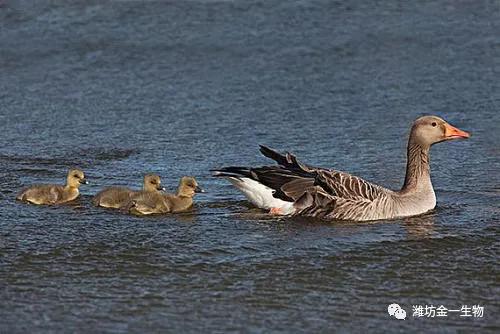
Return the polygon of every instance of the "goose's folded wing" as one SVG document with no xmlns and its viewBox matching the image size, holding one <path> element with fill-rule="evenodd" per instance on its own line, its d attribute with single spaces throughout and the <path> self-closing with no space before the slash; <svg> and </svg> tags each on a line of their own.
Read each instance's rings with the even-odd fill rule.
<svg viewBox="0 0 500 334">
<path fill-rule="evenodd" d="M 292 198 L 294 201 L 301 197 L 304 193 L 313 189 L 317 186 L 323 189 L 325 193 L 338 198 L 351 199 L 363 199 L 371 201 L 379 195 L 383 188 L 372 184 L 362 179 L 346 173 L 334 170 L 309 166 L 304 164 L 298 160 L 296 156 L 290 153 L 281 154 L 265 146 L 261 146 L 261 152 L 267 157 L 276 161 L 281 167 L 271 173 L 273 177 L 278 172 L 292 174 L 295 178 L 273 189 L 278 189 L 274 196 L 280 198 Z"/>
<path fill-rule="evenodd" d="M 320 187 L 318 186 L 304 193 L 294 204 L 296 211 L 293 215 L 303 216 L 307 216 L 319 218 L 329 218 L 349 220 L 363 219 L 367 210 L 371 207 L 372 201 L 369 200 L 362 197 L 356 198 L 341 198 L 328 194 Z"/>
<path fill-rule="evenodd" d="M 299 161 L 296 156 L 288 152 L 286 154 L 282 154 L 268 147 L 261 145 L 260 150 L 263 155 L 277 162 L 279 166 L 270 171 L 269 176 L 271 179 L 275 179 L 277 175 L 281 174 L 283 176 L 282 180 L 273 187 L 275 190 L 273 196 L 282 200 L 295 201 L 301 197 L 306 192 L 315 187 L 315 180 L 318 176 L 318 172 L 324 170 L 324 169 L 306 165 Z"/>
<path fill-rule="evenodd" d="M 328 170 L 317 171 L 317 175 L 314 185 L 306 191 L 295 201 L 294 206 L 296 209 L 295 215 L 302 215 L 320 218 L 326 217 L 330 218 L 341 219 L 363 220 L 368 218 L 367 213 L 375 207 L 387 202 L 388 190 L 379 186 L 370 183 L 362 179 L 343 172 Z"/>
<path fill-rule="evenodd" d="M 265 167 L 251 169 L 255 179 L 274 190 L 273 197 L 287 201 L 293 201 L 302 195 L 302 193 L 314 184 L 314 176 L 297 173 L 278 166 L 268 166 Z"/>
<path fill-rule="evenodd" d="M 385 189 L 360 178 L 344 172 L 329 170 L 317 170 L 317 176 L 315 180 L 315 184 L 321 187 L 327 194 L 344 199 L 373 201 L 386 191 Z"/>
<path fill-rule="evenodd" d="M 314 178 L 301 177 L 296 179 L 282 185 L 272 196 L 283 199 L 288 198 L 294 201 L 298 200 L 303 194 L 311 190 L 316 187 Z"/>
<path fill-rule="evenodd" d="M 296 209 L 295 215 L 311 216 L 312 217 L 322 218 L 326 216 L 335 210 L 336 204 L 338 199 L 337 197 L 327 194 L 321 187 L 317 186 L 305 192 L 295 201 L 294 206 Z"/>
</svg>

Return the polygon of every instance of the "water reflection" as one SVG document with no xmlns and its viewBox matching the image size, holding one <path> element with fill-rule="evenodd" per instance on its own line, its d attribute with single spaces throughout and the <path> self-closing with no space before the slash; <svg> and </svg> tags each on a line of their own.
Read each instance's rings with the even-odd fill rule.
<svg viewBox="0 0 500 334">
<path fill-rule="evenodd" d="M 435 211 L 431 211 L 433 212 L 419 216 L 406 218 L 402 221 L 408 235 L 408 239 L 413 240 L 418 240 L 430 238 L 434 235 L 434 228 L 436 217 Z"/>
<path fill-rule="evenodd" d="M 191 224 L 196 222 L 199 213 L 197 208 L 193 208 L 191 211 L 183 213 L 173 214 L 174 217 L 175 215 L 176 220 L 181 222 L 184 223 Z"/>
<path fill-rule="evenodd" d="M 239 220 L 243 220 L 277 222 L 284 222 L 295 227 L 304 226 L 330 226 L 335 229 L 345 231 L 349 230 L 351 234 L 359 233 L 366 233 L 367 228 L 375 227 L 382 224 L 393 223 L 403 226 L 407 234 L 409 239 L 419 239 L 432 237 L 434 234 L 434 228 L 436 217 L 435 211 L 420 216 L 404 218 L 405 219 L 389 220 L 369 221 L 365 222 L 326 220 L 310 217 L 282 217 L 272 216 L 260 209 L 246 205 L 240 212 L 233 213 L 231 216 Z"/>
</svg>

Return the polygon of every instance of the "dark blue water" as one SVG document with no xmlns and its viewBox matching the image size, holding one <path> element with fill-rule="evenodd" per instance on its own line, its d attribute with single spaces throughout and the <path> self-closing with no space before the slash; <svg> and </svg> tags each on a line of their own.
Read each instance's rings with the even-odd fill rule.
<svg viewBox="0 0 500 334">
<path fill-rule="evenodd" d="M 483 1 L 375 2 L 293 1 L 23 1 L 2 0 L 0 8 L 0 176 L 0 332 L 311 332 L 495 332 L 499 330 L 500 172 L 500 3 Z M 229 165 L 253 165 L 269 163 L 258 154 L 258 143 L 293 152 L 309 164 L 348 171 L 396 190 L 403 182 L 407 133 L 413 118 L 434 113 L 474 135 L 470 140 L 436 145 L 431 151 L 432 175 L 439 204 L 434 212 L 418 218 L 362 224 L 269 217 L 248 205 L 243 196 L 226 182 L 211 178 L 208 169 Z M 182 175 L 194 175 L 208 192 L 198 198 L 193 213 L 142 219 L 90 206 L 90 197 L 106 185 L 120 184 L 138 188 L 146 172 L 160 173 L 166 186 L 172 191 Z M 24 205 L 13 200 L 18 189 L 33 183 L 63 182 L 69 166 L 82 167 L 92 185 L 83 187 L 79 202 L 52 208 Z M 426 304 L 456 309 L 464 305 L 483 305 L 484 317 L 413 318 L 412 306 Z M 387 315 L 387 305 L 398 302 L 409 315 L 401 322 Z"/>
</svg>

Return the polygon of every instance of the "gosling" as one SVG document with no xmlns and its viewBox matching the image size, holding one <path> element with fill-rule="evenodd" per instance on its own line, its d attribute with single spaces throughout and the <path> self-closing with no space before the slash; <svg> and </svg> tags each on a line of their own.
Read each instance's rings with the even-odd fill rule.
<svg viewBox="0 0 500 334">
<path fill-rule="evenodd" d="M 34 185 L 25 189 L 19 193 L 16 199 L 21 201 L 39 205 L 51 205 L 69 202 L 75 200 L 79 195 L 79 188 L 81 184 L 88 184 L 82 171 L 78 169 L 72 169 L 68 172 L 66 184 L 65 186 L 59 185 Z"/>
<path fill-rule="evenodd" d="M 193 198 L 195 194 L 204 192 L 204 190 L 200 188 L 194 177 L 185 176 L 181 178 L 176 195 L 175 194 L 147 193 L 143 192 L 134 196 L 124 208 L 124 210 L 132 214 L 142 216 L 146 215 L 184 212 L 190 209 L 193 205 Z"/>
<path fill-rule="evenodd" d="M 136 191 L 125 187 L 113 186 L 104 189 L 95 195 L 93 199 L 93 204 L 96 206 L 101 206 L 101 207 L 117 209 L 124 207 L 131 199 L 133 197 L 141 192 L 141 191 Z M 161 180 L 160 176 L 153 174 L 147 174 L 144 176 L 143 187 L 143 192 L 148 193 L 154 193 L 166 190 L 161 186 Z"/>
</svg>

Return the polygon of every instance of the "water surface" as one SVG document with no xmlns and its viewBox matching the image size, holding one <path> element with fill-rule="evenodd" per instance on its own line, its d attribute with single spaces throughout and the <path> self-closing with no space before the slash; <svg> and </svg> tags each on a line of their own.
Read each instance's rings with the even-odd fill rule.
<svg viewBox="0 0 500 334">
<path fill-rule="evenodd" d="M 402 331 L 443 332 L 498 331 L 499 298 L 500 94 L 500 5 L 495 2 L 430 1 L 422 2 L 242 1 L 74 1 L 70 3 L 3 0 L 0 7 L 0 206 L 0 332 L 319 332 Z M 422 114 L 437 114 L 474 135 L 469 141 L 438 144 L 431 151 L 433 181 L 438 199 L 436 211 L 420 217 L 371 223 L 324 222 L 306 219 L 270 218 L 249 206 L 242 195 L 224 180 L 211 178 L 208 169 L 229 165 L 257 165 L 270 163 L 258 154 L 258 143 L 293 152 L 309 164 L 345 170 L 391 188 L 399 188 L 404 178 L 406 138 L 411 121 Z M 192 213 L 142 219 L 90 206 L 90 197 L 104 186 L 117 184 L 138 187 L 145 172 L 159 173 L 168 189 L 174 190 L 181 175 L 195 175 L 208 193 L 199 197 Z M 14 202 L 15 193 L 23 186 L 39 182 L 62 182 L 69 166 L 82 167 L 92 185 L 82 187 L 82 198 L 75 203 L 58 207 L 37 207 Z M 484 318 L 465 318 L 455 314 L 445 318 L 424 319 L 412 317 L 412 305 L 438 304 L 455 309 L 467 304 L 485 306 Z M 406 309 L 409 318 L 400 322 L 387 316 L 387 305 L 396 302 Z"/>
</svg>

